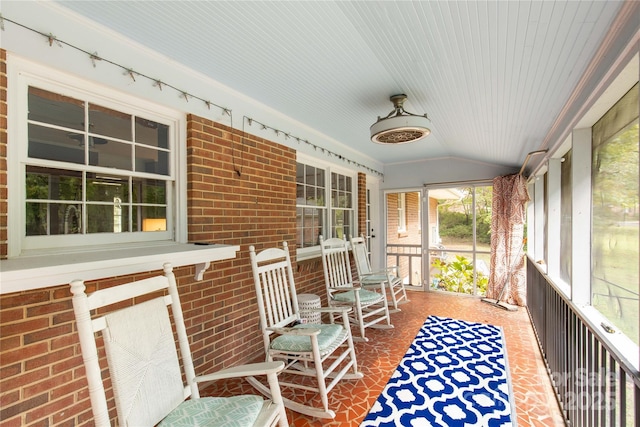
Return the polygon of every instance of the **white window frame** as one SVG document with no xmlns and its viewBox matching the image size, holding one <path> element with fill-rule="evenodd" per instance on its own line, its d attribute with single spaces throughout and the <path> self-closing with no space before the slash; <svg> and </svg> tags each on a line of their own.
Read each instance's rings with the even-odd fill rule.
<svg viewBox="0 0 640 427">
<path fill-rule="evenodd" d="M 327 233 L 331 232 L 333 226 L 332 222 L 331 187 L 331 177 L 333 173 L 350 177 L 352 181 L 352 208 L 350 208 L 350 222 L 353 232 L 357 231 L 358 227 L 356 213 L 357 213 L 358 187 L 357 172 L 346 168 L 342 168 L 331 163 L 298 152 L 296 162 L 312 166 L 317 168 L 324 169 L 325 173 L 325 177 L 326 205 L 323 209 L 325 216 L 323 226 L 322 234 L 326 239 Z M 297 249 L 297 260 L 302 260 L 314 258 L 321 256 L 320 245 L 310 247 Z M 304 205 L 296 205 L 296 209 Z"/>
<path fill-rule="evenodd" d="M 549 155 L 549 161 L 541 166 L 530 180 L 531 184 L 529 190 L 532 194 L 532 200 L 527 209 L 528 254 L 536 261 L 554 285 L 570 299 L 578 311 L 595 327 L 610 321 L 592 305 L 591 298 L 592 289 L 590 268 L 583 267 L 591 265 L 591 209 L 592 127 L 638 81 L 637 64 L 638 59 L 637 54 L 627 67 L 631 72 L 623 71 L 612 82 L 604 93 L 583 116 L 570 133 Z M 559 221 L 559 205 L 555 199 L 560 187 L 560 174 L 557 169 L 562 157 L 570 148 L 572 152 L 572 261 L 571 284 L 567 283 L 561 279 L 558 266 L 559 260 L 552 258 L 560 256 L 559 239 L 547 237 L 557 235 L 558 231 L 554 223 Z M 630 338 L 623 334 L 607 335 L 608 342 L 638 369 L 638 347 Z M 548 190 L 551 199 L 547 202 L 544 197 L 545 187 L 545 173 L 548 177 Z M 545 239 L 549 247 L 545 250 Z M 635 69 L 632 62 L 636 62 Z"/>
<path fill-rule="evenodd" d="M 52 252 L 56 253 L 65 252 L 74 253 L 81 251 L 84 246 L 95 248 L 107 245 L 152 245 L 161 242 L 186 242 L 186 157 L 180 153 L 186 153 L 186 119 L 183 113 L 128 95 L 20 58 L 11 56 L 7 62 L 8 85 L 7 92 L 8 109 L 7 114 L 9 143 L 7 149 L 8 199 L 8 258 Z M 83 235 L 43 236 L 25 236 L 25 194 L 24 189 L 26 164 L 35 165 L 44 165 L 72 170 L 66 163 L 27 159 L 27 148 L 28 128 L 27 124 L 28 86 L 33 86 L 72 97 L 89 100 L 115 110 L 140 115 L 170 126 L 170 177 L 172 190 L 167 192 L 167 231 L 148 233 L 100 233 Z"/>
</svg>

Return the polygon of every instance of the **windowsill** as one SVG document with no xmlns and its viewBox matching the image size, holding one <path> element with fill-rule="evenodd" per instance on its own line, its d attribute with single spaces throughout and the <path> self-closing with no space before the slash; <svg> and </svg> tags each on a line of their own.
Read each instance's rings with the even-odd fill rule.
<svg viewBox="0 0 640 427">
<path fill-rule="evenodd" d="M 200 245 L 189 243 L 162 242 L 154 244 L 113 245 L 85 248 L 80 251 L 63 253 L 48 251 L 36 251 L 14 258 L 0 261 L 0 294 L 37 289 L 66 284 L 76 279 L 91 280 L 157 270 L 162 268 L 163 263 L 170 262 L 174 268 L 189 265 L 196 265 L 196 280 L 202 280 L 204 272 L 213 261 L 235 258 L 240 246 L 216 244 Z"/>
<path fill-rule="evenodd" d="M 321 253 L 320 246 L 315 246 L 308 248 L 302 249 L 298 249 L 296 255 L 296 260 L 297 262 L 309 260 L 319 258 L 321 257 Z"/>
<path fill-rule="evenodd" d="M 627 366 L 632 366 L 637 372 L 640 368 L 640 363 L 638 359 L 638 355 L 639 347 L 628 337 L 624 334 L 595 308 L 592 306 L 582 306 L 578 308 L 594 330 L 600 331 L 599 336 L 618 352 L 618 356 L 624 361 Z M 608 325 L 613 327 L 613 332 L 609 333 L 605 332 L 603 325 Z"/>
<path fill-rule="evenodd" d="M 315 246 L 302 249 L 298 249 L 296 255 L 296 262 L 306 261 L 314 259 L 321 258 L 322 256 L 322 252 L 319 244 Z M 351 251 L 351 243 L 347 240 L 347 248 Z"/>
</svg>

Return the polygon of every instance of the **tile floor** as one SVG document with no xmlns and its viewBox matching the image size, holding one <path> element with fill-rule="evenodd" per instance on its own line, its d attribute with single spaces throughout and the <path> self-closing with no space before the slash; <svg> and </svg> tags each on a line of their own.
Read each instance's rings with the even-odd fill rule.
<svg viewBox="0 0 640 427">
<path fill-rule="evenodd" d="M 342 381 L 329 393 L 330 405 L 336 412 L 336 418 L 331 420 L 313 418 L 287 410 L 290 425 L 295 427 L 310 426 L 358 426 L 373 404 L 427 316 L 435 315 L 501 326 L 504 332 L 516 408 L 518 426 L 565 426 L 553 393 L 526 310 L 522 308 L 514 312 L 504 310 L 482 302 L 477 297 L 463 296 L 434 292 L 410 291 L 410 302 L 401 306 L 402 310 L 391 315 L 395 328 L 390 330 L 368 329 L 367 334 L 370 342 L 356 342 L 356 349 L 359 366 L 365 377 L 357 381 Z M 220 382 L 205 389 L 202 394 L 256 393 L 247 382 L 232 382 Z"/>
</svg>

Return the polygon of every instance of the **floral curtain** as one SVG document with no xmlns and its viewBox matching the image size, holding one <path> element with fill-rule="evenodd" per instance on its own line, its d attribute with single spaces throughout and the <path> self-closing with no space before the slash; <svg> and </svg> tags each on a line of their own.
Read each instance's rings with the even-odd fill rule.
<svg viewBox="0 0 640 427">
<path fill-rule="evenodd" d="M 526 204 L 530 200 L 527 188 L 526 179 L 519 174 L 497 177 L 493 181 L 493 191 L 491 237 L 491 265 L 489 281 L 487 292 L 487 298 L 500 300 L 508 303 L 522 306 L 526 305 L 526 275 L 524 251 L 524 227 L 526 216 Z"/>
</svg>

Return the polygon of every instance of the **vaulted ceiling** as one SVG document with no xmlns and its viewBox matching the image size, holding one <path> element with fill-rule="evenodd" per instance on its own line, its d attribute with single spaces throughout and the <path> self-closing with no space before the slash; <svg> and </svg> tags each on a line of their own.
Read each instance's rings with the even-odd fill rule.
<svg viewBox="0 0 640 427">
<path fill-rule="evenodd" d="M 516 167 L 522 164 L 528 152 L 538 149 L 606 34 L 622 3 L 617 1 L 205 1 L 54 1 L 61 5 L 248 96 L 384 164 L 396 163 L 427 158 L 456 157 Z M 394 108 L 388 97 L 400 93 L 407 94 L 406 111 L 429 116 L 432 134 L 425 139 L 405 145 L 383 146 L 370 142 L 369 128 L 379 116 L 385 116 Z"/>
</svg>

